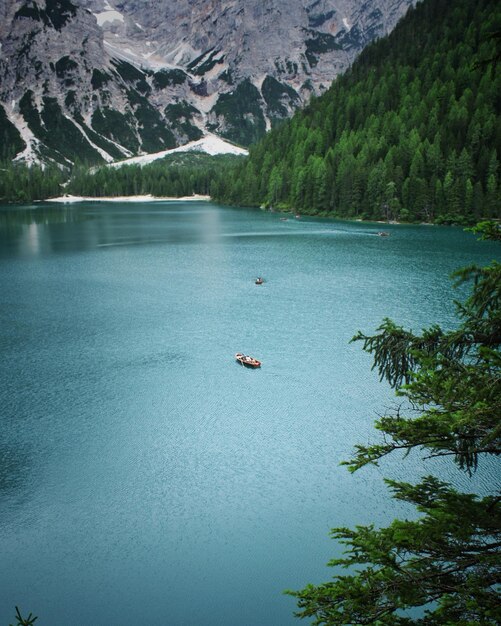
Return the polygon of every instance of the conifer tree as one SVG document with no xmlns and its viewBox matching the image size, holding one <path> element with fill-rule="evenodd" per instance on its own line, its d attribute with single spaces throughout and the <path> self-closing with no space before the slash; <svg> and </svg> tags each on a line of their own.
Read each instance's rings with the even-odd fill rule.
<svg viewBox="0 0 501 626">
<path fill-rule="evenodd" d="M 501 582 L 501 496 L 498 490 L 483 496 L 459 492 L 435 476 L 426 476 L 416 485 L 390 480 L 386 481 L 395 498 L 414 505 L 420 517 L 412 520 L 394 520 L 388 527 L 358 526 L 354 529 L 335 528 L 331 535 L 346 546 L 345 555 L 329 563 L 337 569 L 333 581 L 320 585 L 309 585 L 300 591 L 290 593 L 298 599 L 298 617 L 313 618 L 316 625 L 435 626 L 497 626 L 501 621 L 499 586 Z M 362 341 L 364 349 L 374 356 L 374 367 L 406 402 L 405 407 L 378 419 L 375 427 L 384 434 L 381 442 L 366 446 L 357 446 L 354 457 L 346 463 L 352 472 L 399 450 L 421 449 L 429 457 L 451 457 L 460 469 L 470 474 L 479 468 L 483 460 L 501 454 L 501 264 L 494 262 L 485 268 L 469 267 L 456 272 L 457 282 L 472 282 L 471 296 L 463 303 L 457 303 L 458 329 L 447 331 L 435 324 L 417 335 L 386 319 L 373 337 L 358 333 L 353 341 Z M 501 229 L 495 223 L 482 223 L 476 230 L 485 238 L 501 241 Z M 340 573 L 342 567 L 350 571 L 345 575 Z"/>
<path fill-rule="evenodd" d="M 493 70 L 494 59 L 499 58 L 501 5 L 494 0 L 424 0 L 409 11 L 390 35 L 369 45 L 345 74 L 337 78 L 327 92 L 296 113 L 293 119 L 272 130 L 262 141 L 251 149 L 249 159 L 221 182 L 216 200 L 235 203 L 244 202 L 235 188 L 251 166 L 257 181 L 251 203 L 257 206 L 269 201 L 270 177 L 276 178 L 276 167 L 286 174 L 291 183 L 282 185 L 279 197 L 274 194 L 273 203 L 312 214 L 327 211 L 339 217 L 361 215 L 377 219 L 406 219 L 410 221 L 436 221 L 440 223 L 473 223 L 481 216 L 500 217 L 500 173 L 497 160 L 500 153 L 500 111 L 501 73 Z M 379 169 L 380 160 L 385 165 L 381 178 L 382 190 L 392 181 L 396 184 L 392 212 L 375 181 L 374 169 Z M 320 158 L 326 166 L 325 188 L 318 194 L 314 188 L 319 162 Z"/>
</svg>

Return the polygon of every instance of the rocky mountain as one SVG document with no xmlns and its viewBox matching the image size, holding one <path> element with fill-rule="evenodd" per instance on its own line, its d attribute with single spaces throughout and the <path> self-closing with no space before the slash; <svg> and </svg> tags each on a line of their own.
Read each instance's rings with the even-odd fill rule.
<svg viewBox="0 0 501 626">
<path fill-rule="evenodd" d="M 248 145 L 314 95 L 324 91 L 335 76 L 344 70 L 368 42 L 390 31 L 413 0 L 188 0 L 0 0 L 0 157 L 29 161 L 54 161 L 65 165 L 78 160 L 91 162 L 110 161 L 171 148 L 198 139 L 209 131 L 241 145 Z"/>
</svg>

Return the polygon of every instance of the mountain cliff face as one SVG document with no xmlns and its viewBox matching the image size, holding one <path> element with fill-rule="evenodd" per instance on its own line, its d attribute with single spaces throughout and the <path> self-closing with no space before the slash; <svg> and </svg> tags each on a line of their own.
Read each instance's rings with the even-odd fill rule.
<svg viewBox="0 0 501 626">
<path fill-rule="evenodd" d="M 197 139 L 208 130 L 246 146 L 309 99 L 310 95 L 322 93 L 336 75 L 343 71 L 368 42 L 390 31 L 414 0 L 278 0 L 25 0 L 0 0 L 0 149 L 0 158 L 13 158 L 29 161 L 51 160 L 64 164 L 78 159 L 93 162 L 114 160 L 137 154 L 159 151 Z"/>
</svg>

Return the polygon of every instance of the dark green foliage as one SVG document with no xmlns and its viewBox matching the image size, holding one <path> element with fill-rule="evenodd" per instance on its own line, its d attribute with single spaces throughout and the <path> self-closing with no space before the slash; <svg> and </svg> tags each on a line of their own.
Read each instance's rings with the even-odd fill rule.
<svg viewBox="0 0 501 626">
<path fill-rule="evenodd" d="M 284 102 L 288 103 L 291 108 L 296 108 L 299 103 L 299 96 L 292 88 L 285 84 L 281 83 L 271 76 L 266 76 L 262 84 L 261 92 L 266 103 L 268 114 L 271 119 L 273 126 L 273 122 L 281 121 L 288 116 L 288 109 L 284 106 Z"/>
<path fill-rule="evenodd" d="M 177 103 L 168 105 L 164 111 L 165 116 L 169 123 L 170 128 L 179 135 L 183 135 L 188 141 L 193 141 L 201 138 L 203 134 L 201 130 L 190 121 L 196 115 L 200 113 L 197 109 L 185 101 L 182 101 Z"/>
<path fill-rule="evenodd" d="M 90 163 L 97 163 L 102 162 L 102 157 L 86 140 L 78 128 L 68 119 L 64 116 L 55 98 L 43 98 L 43 108 L 40 113 L 34 104 L 33 92 L 27 91 L 19 102 L 20 110 L 30 129 L 45 145 L 43 156 L 67 166 L 77 154 L 80 160 Z"/>
<path fill-rule="evenodd" d="M 208 55 L 214 51 L 214 47 L 212 47 L 202 53 L 187 65 L 187 67 L 188 71 L 193 72 L 199 63 Z"/>
<path fill-rule="evenodd" d="M 213 50 L 204 62 L 197 66 L 193 66 L 191 70 L 193 74 L 198 75 L 203 75 L 208 72 L 212 69 L 218 64 L 222 64 L 225 57 L 220 57 L 220 50 Z M 190 63 L 189 69 L 192 65 Z"/>
<path fill-rule="evenodd" d="M 305 54 L 311 67 L 317 66 L 318 61 L 317 55 L 324 53 L 341 48 L 341 47 L 334 36 L 330 34 L 311 31 L 312 38 L 305 40 L 306 48 Z"/>
<path fill-rule="evenodd" d="M 41 22 L 46 26 L 51 26 L 60 31 L 69 20 L 76 15 L 76 6 L 72 4 L 69 0 L 47 0 L 45 9 L 41 9 L 38 4 L 32 1 L 27 2 L 15 13 L 15 19 L 26 18 Z"/>
<path fill-rule="evenodd" d="M 232 85 L 235 83 L 234 79 L 233 74 L 230 69 L 228 69 L 224 71 L 217 77 L 220 79 L 226 82 L 227 84 Z"/>
<path fill-rule="evenodd" d="M 67 189 L 69 193 L 88 196 L 112 196 L 150 194 L 157 196 L 169 196 L 178 197 L 196 194 L 210 195 L 214 181 L 224 176 L 223 172 L 233 163 L 242 157 L 230 155 L 222 155 L 212 156 L 202 153 L 178 153 L 147 165 L 130 165 L 119 168 L 104 167 L 93 172 L 85 169 L 75 171 Z"/>
<path fill-rule="evenodd" d="M 68 56 L 64 56 L 57 61 L 55 65 L 56 75 L 60 78 L 64 78 L 66 74 L 70 73 L 74 69 L 78 68 L 78 64 L 72 59 Z"/>
<path fill-rule="evenodd" d="M 481 240 L 488 240 L 497 241 L 501 242 L 501 225 L 497 223 L 486 221 L 479 223 L 474 227 L 469 230 L 479 235 Z"/>
<path fill-rule="evenodd" d="M 94 69 L 92 74 L 91 83 L 94 90 L 99 90 L 108 83 L 112 78 L 106 73 L 96 69 Z"/>
<path fill-rule="evenodd" d="M 75 70 L 78 68 L 78 64 L 68 56 L 64 56 L 57 61 L 54 68 L 56 72 L 57 77 L 62 80 L 65 88 L 71 87 L 75 86 L 76 74 Z M 42 67 L 40 63 L 40 69 Z"/>
<path fill-rule="evenodd" d="M 213 125 L 212 130 L 218 131 L 220 135 L 238 144 L 248 145 L 264 135 L 266 127 L 261 105 L 262 99 L 258 89 L 247 79 L 241 82 L 233 92 L 221 95 L 212 111 L 217 117 L 222 116 L 225 120 L 225 128 L 220 130 L 218 124 Z"/>
<path fill-rule="evenodd" d="M 377 428 L 391 436 L 392 441 L 372 446 L 358 446 L 355 458 L 348 463 L 352 471 L 397 449 L 409 449 L 424 446 L 430 450 L 430 456 L 453 456 L 460 467 L 469 471 L 476 468 L 480 453 L 501 454 L 501 433 L 499 429 L 501 412 L 500 346 L 501 342 L 501 264 L 494 263 L 486 268 L 467 267 L 456 275 L 460 283 L 470 279 L 475 285 L 472 296 L 463 304 L 457 304 L 458 317 L 463 323 L 458 330 L 446 332 L 434 325 L 419 336 L 407 331 L 386 319 L 376 335 L 368 337 L 360 333 L 354 337 L 354 341 L 363 341 L 364 350 L 374 355 L 374 363 L 381 377 L 397 388 L 399 395 L 408 399 L 411 406 L 425 407 L 418 418 L 405 416 L 401 411 L 397 415 L 383 416 L 376 423 Z"/>
<path fill-rule="evenodd" d="M 186 101 L 181 101 L 176 103 L 168 105 L 165 109 L 165 115 L 168 120 L 172 123 L 181 118 L 189 118 L 200 113 L 195 107 L 191 105 Z"/>
<path fill-rule="evenodd" d="M 501 27 L 501 5 L 494 0 L 426 0 L 412 9 L 389 36 L 369 45 L 346 74 L 338 78 L 324 95 L 311 101 L 308 107 L 266 135 L 260 143 L 252 147 L 250 157 L 218 191 L 218 200 L 230 203 L 258 205 L 271 202 L 306 213 L 374 219 L 472 224 L 480 218 L 495 218 L 501 214 L 501 120 L 500 111 L 501 75 L 487 60 L 496 57 L 497 34 Z"/>
<path fill-rule="evenodd" d="M 9 121 L 4 109 L 0 104 L 0 161 L 1 161 L 13 158 L 26 147 L 26 146 L 17 128 Z"/>
<path fill-rule="evenodd" d="M 19 108 L 20 112 L 27 123 L 31 131 L 37 136 L 42 132 L 42 127 L 39 112 L 34 103 L 34 95 L 32 91 L 28 89 L 19 102 Z"/>
<path fill-rule="evenodd" d="M 341 49 L 346 50 L 355 49 L 359 49 L 363 47 L 364 39 L 364 35 L 361 31 L 358 25 L 354 25 L 351 29 L 347 30 L 343 30 L 336 35 L 336 39 Z M 367 32 L 367 37 L 366 42 L 372 40 L 368 37 L 369 33 Z"/>
<path fill-rule="evenodd" d="M 15 13 L 14 19 L 25 18 L 31 19 L 35 21 L 42 21 L 42 19 L 38 5 L 33 1 L 28 1 L 19 9 Z"/>
<path fill-rule="evenodd" d="M 148 153 L 151 153 L 175 147 L 176 143 L 174 135 L 167 127 L 158 110 L 153 107 L 146 98 L 137 93 L 136 91 L 131 90 L 127 92 L 129 101 L 135 110 L 135 117 L 138 123 L 137 129 L 141 140 L 141 149 Z"/>
<path fill-rule="evenodd" d="M 62 157 L 72 161 L 78 154 L 78 158 L 89 163 L 99 163 L 103 160 L 100 154 L 94 149 L 90 145 L 75 125 L 68 119 L 63 114 L 55 98 L 44 98 L 43 101 L 44 106 L 40 116 L 43 123 L 43 127 L 37 135 L 43 142 L 48 147 L 54 151 L 54 153 L 59 155 L 60 162 Z"/>
<path fill-rule="evenodd" d="M 119 168 L 105 167 L 89 169 L 86 165 L 77 165 L 73 169 L 69 183 L 64 189 L 65 193 L 88 196 L 114 196 L 147 194 L 178 197 L 196 194 L 210 195 L 214 185 L 225 177 L 225 172 L 242 157 L 233 155 L 219 155 L 213 156 L 202 153 L 176 153 L 146 166 L 130 165 Z M 25 202 L 59 196 L 62 192 L 61 184 L 67 180 L 68 174 L 55 167 L 44 169 L 6 162 L 0 164 L 0 202 Z"/>
<path fill-rule="evenodd" d="M 131 64 L 117 59 L 112 59 L 112 63 L 116 69 L 119 74 L 126 82 L 131 83 L 144 80 L 145 76 L 144 73 Z"/>
<path fill-rule="evenodd" d="M 118 73 L 126 83 L 134 85 L 134 88 L 139 92 L 143 94 L 148 94 L 151 92 L 151 88 L 146 81 L 146 74 L 127 62 L 114 59 L 113 58 L 112 63 L 115 67 Z"/>
<path fill-rule="evenodd" d="M 27 617 L 28 618 L 23 618 L 18 607 L 16 605 L 15 610 L 16 608 L 16 614 L 15 619 L 16 617 L 17 622 L 15 626 L 32 626 L 34 623 L 38 618 L 30 613 Z"/>
<path fill-rule="evenodd" d="M 314 618 L 313 624 L 320 624 L 344 626 L 348 624 L 388 626 L 497 626 L 501 619 L 501 606 L 496 588 L 500 581 L 501 509 L 499 498 L 492 496 L 482 497 L 460 493 L 430 475 L 417 485 L 387 481 L 395 498 L 415 506 L 421 515 L 416 521 L 396 520 L 387 528 L 377 529 L 372 526 L 359 526 L 355 529 L 339 528 L 332 531 L 332 536 L 346 546 L 346 556 L 329 562 L 331 567 L 356 569 L 356 573 L 338 576 L 331 582 L 316 586 L 310 585 L 300 592 L 291 593 L 298 598 L 299 616 Z M 423 617 L 408 618 L 403 611 L 411 607 L 422 607 Z M 424 608 L 434 602 L 435 608 Z"/>
<path fill-rule="evenodd" d="M 31 167 L 9 161 L 0 162 L 0 203 L 5 202 L 28 202 L 58 196 L 61 192 L 61 185 L 67 177 L 59 168 L 54 167 L 43 169 L 36 167 Z"/>
<path fill-rule="evenodd" d="M 286 74 L 290 76 L 296 76 L 298 71 L 298 63 L 288 60 L 284 62 L 283 61 L 275 60 L 274 64 L 276 71 L 280 74 Z M 302 62 L 302 69 L 305 73 L 309 74 L 309 68 L 306 63 Z"/>
<path fill-rule="evenodd" d="M 182 84 L 186 82 L 188 76 L 183 70 L 177 69 L 170 70 L 162 69 L 154 74 L 153 79 L 153 84 L 156 89 L 163 89 L 169 86 L 178 85 Z"/>
<path fill-rule="evenodd" d="M 76 15 L 77 7 L 68 0 L 46 0 L 46 8 L 45 10 L 48 17 L 55 29 L 60 31 L 65 24 L 73 17 Z"/>
<path fill-rule="evenodd" d="M 86 135 L 90 140 L 94 144 L 106 152 L 115 159 L 119 160 L 124 158 L 124 153 L 113 143 L 102 136 L 86 125 L 85 121 L 78 111 L 74 115 L 75 120 L 83 129 Z"/>
<path fill-rule="evenodd" d="M 299 592 L 289 592 L 298 599 L 299 616 L 316 618 L 313 623 L 340 626 L 349 624 L 389 626 L 497 626 L 501 621 L 500 585 L 501 581 L 501 498 L 493 485 L 483 485 L 484 497 L 459 491 L 429 475 L 416 485 L 387 480 L 394 498 L 415 506 L 420 516 L 413 520 L 394 520 L 389 527 L 377 529 L 373 525 L 334 529 L 331 535 L 346 546 L 344 557 L 332 561 L 329 565 L 338 568 L 333 581 L 317 586 L 309 585 Z M 395 413 L 379 418 L 375 425 L 383 434 L 382 444 L 357 446 L 355 457 L 346 464 L 354 471 L 396 450 L 422 449 L 430 456 L 452 457 L 459 467 L 471 474 L 484 458 L 501 455 L 501 264 L 494 262 L 485 268 L 469 267 L 455 273 L 460 283 L 467 281 L 473 284 L 471 295 L 464 303 L 456 303 L 459 321 L 457 329 L 448 332 L 435 325 L 417 335 L 386 320 L 374 336 L 357 335 L 353 340 L 362 340 L 364 349 L 374 356 L 374 366 L 405 401 Z M 499 240 L 499 226 L 483 222 L 477 229 L 485 238 Z M 349 575 L 342 575 L 340 567 L 350 569 Z"/>
<path fill-rule="evenodd" d="M 139 142 L 134 132 L 134 121 L 132 117 L 109 108 L 98 109 L 94 113 L 92 117 L 92 127 L 97 133 L 114 141 L 134 153 L 138 152 L 139 146 Z"/>
</svg>

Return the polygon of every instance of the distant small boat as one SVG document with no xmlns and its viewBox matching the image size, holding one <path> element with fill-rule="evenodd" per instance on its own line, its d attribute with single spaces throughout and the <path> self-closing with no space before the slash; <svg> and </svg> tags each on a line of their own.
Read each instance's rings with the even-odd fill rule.
<svg viewBox="0 0 501 626">
<path fill-rule="evenodd" d="M 381 237 L 385 237 L 389 236 L 389 233 L 385 231 L 380 231 L 376 234 Z"/>
<path fill-rule="evenodd" d="M 296 214 L 295 217 L 296 219 L 300 219 L 301 217 L 301 215 L 300 214 Z"/>
<path fill-rule="evenodd" d="M 288 218 L 284 217 L 282 217 L 281 216 L 280 221 L 288 221 Z"/>
<path fill-rule="evenodd" d="M 235 359 L 243 366 L 254 368 L 258 368 L 262 365 L 260 361 L 250 356 L 246 355 L 242 353 L 235 353 Z"/>
<path fill-rule="evenodd" d="M 257 279 L 256 277 L 255 283 L 256 285 L 260 285 L 264 283 L 264 279 L 262 277 L 258 277 Z"/>
</svg>

